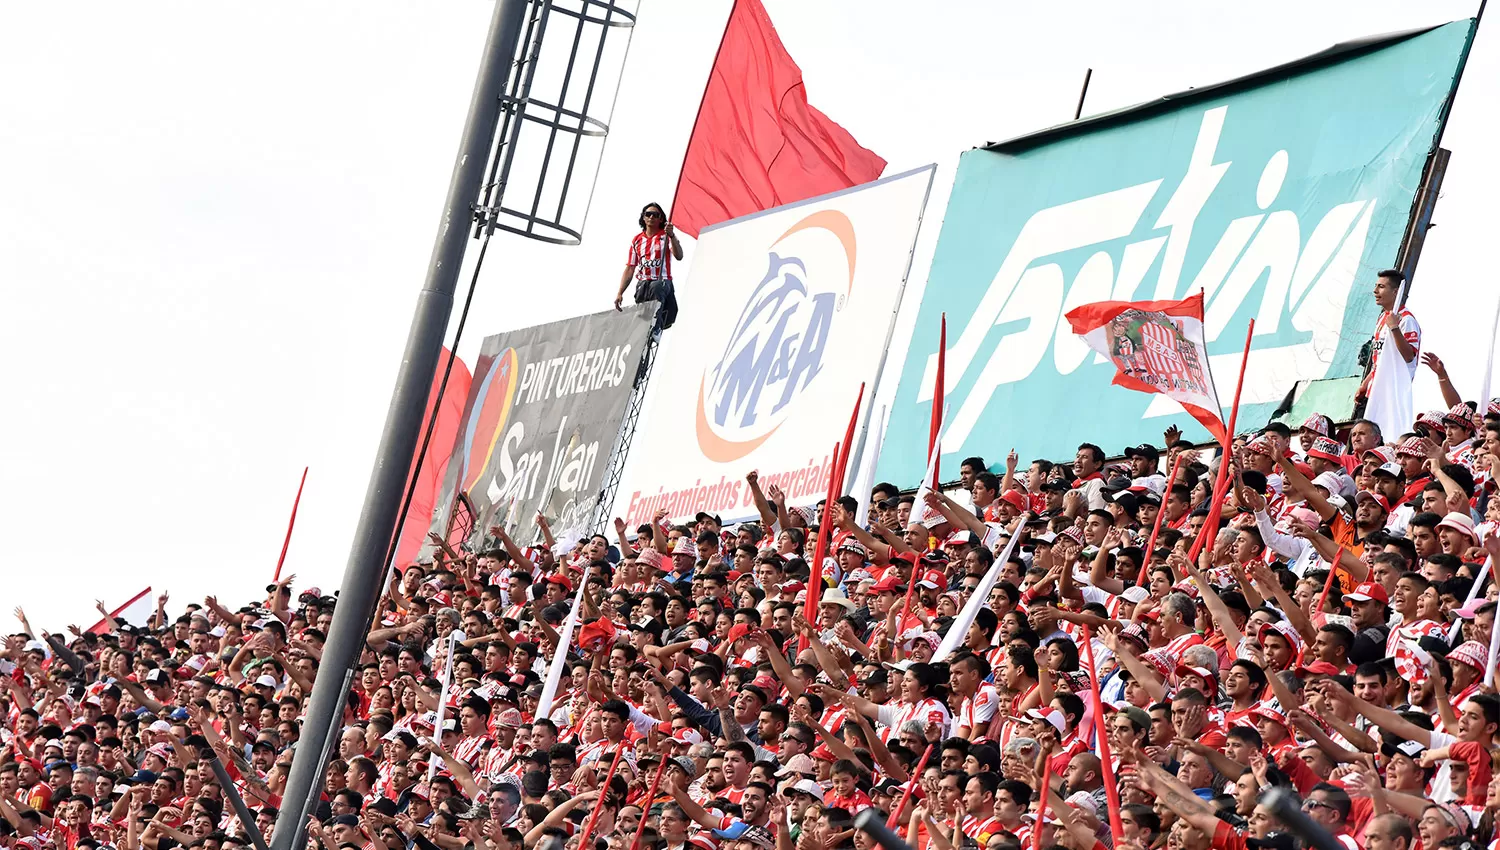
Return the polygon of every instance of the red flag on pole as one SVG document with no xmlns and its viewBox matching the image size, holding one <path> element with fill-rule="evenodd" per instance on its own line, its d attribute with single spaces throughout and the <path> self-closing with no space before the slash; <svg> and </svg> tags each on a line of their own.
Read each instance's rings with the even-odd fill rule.
<svg viewBox="0 0 1500 850">
<path fill-rule="evenodd" d="M 696 237 L 702 228 L 733 218 L 868 182 L 880 176 L 887 162 L 862 146 L 845 130 L 808 103 L 800 69 L 784 47 L 759 0 L 736 0 L 710 73 L 684 159 L 673 202 L 672 219 L 678 230 Z"/>
<path fill-rule="evenodd" d="M 1110 359 L 1118 368 L 1113 383 L 1128 389 L 1166 395 L 1178 402 L 1217 438 L 1224 439 L 1225 427 L 1209 368 L 1203 332 L 1203 296 L 1202 292 L 1181 301 L 1130 302 L 1110 301 L 1082 305 L 1065 315 L 1073 330 L 1092 349 Z"/>
<path fill-rule="evenodd" d="M 418 474 L 418 479 L 405 520 L 399 534 L 394 563 L 402 569 L 416 558 L 429 530 L 455 440 L 463 420 L 464 407 L 468 396 L 472 377 L 468 366 L 444 346 L 429 394 L 429 401 L 435 397 L 442 380 L 448 357 L 453 357 L 453 368 L 437 414 L 437 423 Z M 417 463 L 414 456 L 412 466 Z"/>
</svg>

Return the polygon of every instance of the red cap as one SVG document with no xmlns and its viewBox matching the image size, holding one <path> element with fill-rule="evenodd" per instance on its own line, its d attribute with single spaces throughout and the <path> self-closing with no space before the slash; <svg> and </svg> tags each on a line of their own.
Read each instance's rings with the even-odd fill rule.
<svg viewBox="0 0 1500 850">
<path fill-rule="evenodd" d="M 1025 511 L 1027 506 L 1026 500 L 1022 494 L 1013 489 L 1005 492 L 999 497 L 999 501 L 1005 502 L 1011 505 L 1018 511 Z"/>
<path fill-rule="evenodd" d="M 1338 675 L 1341 671 L 1329 662 L 1319 660 L 1308 664 L 1302 665 L 1299 669 L 1300 672 L 1308 673 L 1318 675 Z"/>
<path fill-rule="evenodd" d="M 1381 584 L 1372 582 L 1365 582 L 1357 585 L 1352 592 L 1343 595 L 1343 600 L 1366 601 L 1374 600 L 1385 604 L 1389 604 L 1389 597 L 1387 592 Z"/>
<path fill-rule="evenodd" d="M 921 578 L 919 583 L 924 586 L 930 586 L 942 592 L 947 590 L 948 584 L 945 573 L 938 570 L 928 570 L 922 574 Z"/>
<path fill-rule="evenodd" d="M 560 585 L 571 591 L 573 587 L 569 579 L 561 573 L 554 573 L 547 576 L 543 581 Z"/>
</svg>

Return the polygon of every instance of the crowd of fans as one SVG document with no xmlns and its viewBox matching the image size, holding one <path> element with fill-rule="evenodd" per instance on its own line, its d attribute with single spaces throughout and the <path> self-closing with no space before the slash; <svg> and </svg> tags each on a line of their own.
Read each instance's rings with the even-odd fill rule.
<svg viewBox="0 0 1500 850">
<path fill-rule="evenodd" d="M 1423 414 L 1405 435 L 1313 416 L 1297 431 L 1274 424 L 1223 453 L 1196 450 L 1169 429 L 1164 446 L 1130 446 L 1119 462 L 1089 443 L 1068 463 L 966 460 L 950 494 L 903 495 L 892 485 L 807 510 L 748 475 L 760 519 L 726 527 L 714 515 L 614 529 L 615 535 L 523 547 L 498 529 L 473 553 L 434 538 L 434 557 L 396 572 L 381 599 L 320 793 L 305 826 L 311 850 L 576 850 L 838 850 L 873 846 L 852 818 L 876 808 L 916 850 L 1297 848 L 1264 794 L 1284 787 L 1345 847 L 1375 850 L 1493 848 L 1500 802 L 1500 701 L 1487 681 L 1497 586 L 1481 574 L 1499 539 L 1500 405 L 1480 411 L 1452 397 L 1449 412 Z M 163 593 L 150 620 L 53 635 L 22 626 L 7 639 L 0 696 L 0 831 L 7 849 L 247 849 L 251 828 L 268 837 L 309 803 L 282 799 L 314 678 L 346 674 L 319 666 L 336 599 L 286 579 L 238 608 L 212 597 L 179 608 Z M 216 755 L 255 818 L 242 823 L 211 768 Z M 1217 465 L 1228 462 L 1220 523 L 1209 523 Z M 552 661 L 560 662 L 556 697 L 543 709 Z M 811 569 L 820 532 L 828 538 L 826 562 Z"/>
</svg>

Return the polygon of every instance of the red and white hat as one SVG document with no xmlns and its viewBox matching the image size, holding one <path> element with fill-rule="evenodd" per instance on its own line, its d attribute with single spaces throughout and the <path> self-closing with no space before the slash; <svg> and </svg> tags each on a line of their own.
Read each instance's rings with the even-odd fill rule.
<svg viewBox="0 0 1500 850">
<path fill-rule="evenodd" d="M 1396 449 L 1389 446 L 1382 445 L 1369 449 L 1364 453 L 1363 460 L 1368 460 L 1373 456 L 1378 459 L 1378 463 L 1381 465 L 1392 462 L 1396 460 Z"/>
<path fill-rule="evenodd" d="M 1447 415 L 1444 411 L 1428 411 L 1417 415 L 1416 424 L 1423 425 L 1442 431 L 1445 427 L 1444 417 Z"/>
<path fill-rule="evenodd" d="M 946 591 L 948 586 L 946 575 L 940 570 L 928 570 L 922 574 L 919 582 L 919 586 L 935 589 L 942 591 Z"/>
<path fill-rule="evenodd" d="M 1427 457 L 1424 441 L 1419 437 L 1409 437 L 1398 446 L 1395 453 L 1397 458 L 1404 457 L 1409 457 L 1423 459 Z"/>
<path fill-rule="evenodd" d="M 688 537 L 684 536 L 679 538 L 671 554 L 674 556 L 689 556 L 696 559 L 698 554 L 695 545 L 686 538 Z"/>
<path fill-rule="evenodd" d="M 1447 528 L 1457 531 L 1467 536 L 1477 544 L 1478 538 L 1472 518 L 1467 513 L 1457 512 L 1450 512 L 1444 516 L 1437 526 L 1438 529 Z"/>
<path fill-rule="evenodd" d="M 1285 620 L 1274 623 L 1263 624 L 1257 634 L 1257 638 L 1263 643 L 1269 633 L 1274 633 L 1282 637 L 1295 649 L 1300 649 L 1304 641 L 1294 626 Z"/>
<path fill-rule="evenodd" d="M 1343 446 L 1337 441 L 1324 435 L 1314 439 L 1313 445 L 1307 452 L 1307 456 L 1321 458 L 1336 463 L 1342 462 Z"/>
<path fill-rule="evenodd" d="M 1271 442 L 1265 435 L 1260 435 L 1249 441 L 1245 448 L 1249 452 L 1275 458 L 1276 454 L 1274 445 Z"/>
<path fill-rule="evenodd" d="M 1013 489 L 1006 491 L 1000 495 L 999 500 L 1011 505 L 1018 511 L 1025 511 L 1027 507 L 1027 503 L 1025 497 L 1018 491 Z"/>
<path fill-rule="evenodd" d="M 1066 734 L 1066 721 L 1063 713 L 1059 710 L 1050 706 L 1044 711 L 1038 708 L 1032 708 L 1026 712 L 1025 717 L 1031 720 L 1045 722 L 1053 726 L 1060 735 Z"/>
<path fill-rule="evenodd" d="M 1455 406 L 1443 416 L 1444 425 L 1456 425 L 1472 432 L 1474 428 L 1473 418 L 1474 411 L 1466 402 L 1462 402 Z"/>
<path fill-rule="evenodd" d="M 1374 600 L 1385 604 L 1389 604 L 1389 597 L 1387 592 L 1381 584 L 1373 582 L 1364 582 L 1357 585 L 1352 592 L 1343 595 L 1342 599 L 1363 602 Z"/>
<path fill-rule="evenodd" d="M 1482 672 L 1485 668 L 1488 654 L 1487 648 L 1482 644 L 1473 640 L 1462 643 L 1449 652 L 1446 657 L 1449 662 L 1459 662 L 1470 666 Z"/>
<path fill-rule="evenodd" d="M 1375 502 L 1386 513 L 1390 513 L 1391 507 L 1387 498 L 1380 494 L 1369 490 L 1362 490 L 1357 492 L 1356 497 L 1356 501 L 1365 500 L 1370 500 Z"/>
<path fill-rule="evenodd" d="M 1314 413 L 1308 417 L 1300 427 L 1300 431 L 1310 431 L 1323 437 L 1330 437 L 1329 421 L 1328 417 L 1318 413 Z"/>
</svg>

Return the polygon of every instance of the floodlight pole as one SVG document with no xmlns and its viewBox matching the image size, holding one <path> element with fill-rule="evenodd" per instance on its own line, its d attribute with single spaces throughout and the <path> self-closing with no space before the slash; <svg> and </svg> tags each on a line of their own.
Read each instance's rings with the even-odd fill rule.
<svg viewBox="0 0 1500 850">
<path fill-rule="evenodd" d="M 479 199 L 502 108 L 502 103 L 530 0 L 496 0 L 461 140 L 427 272 L 417 302 L 369 483 L 348 559 L 335 612 L 284 795 L 286 811 L 296 812 L 319 793 L 323 779 L 322 759 L 344 705 L 346 673 L 358 662 L 365 640 L 365 630 L 381 594 L 387 554 L 426 409 L 426 405 L 450 315 L 476 203 Z M 306 824 L 294 816 L 277 822 L 271 850 L 292 850 L 302 843 Z"/>
</svg>

